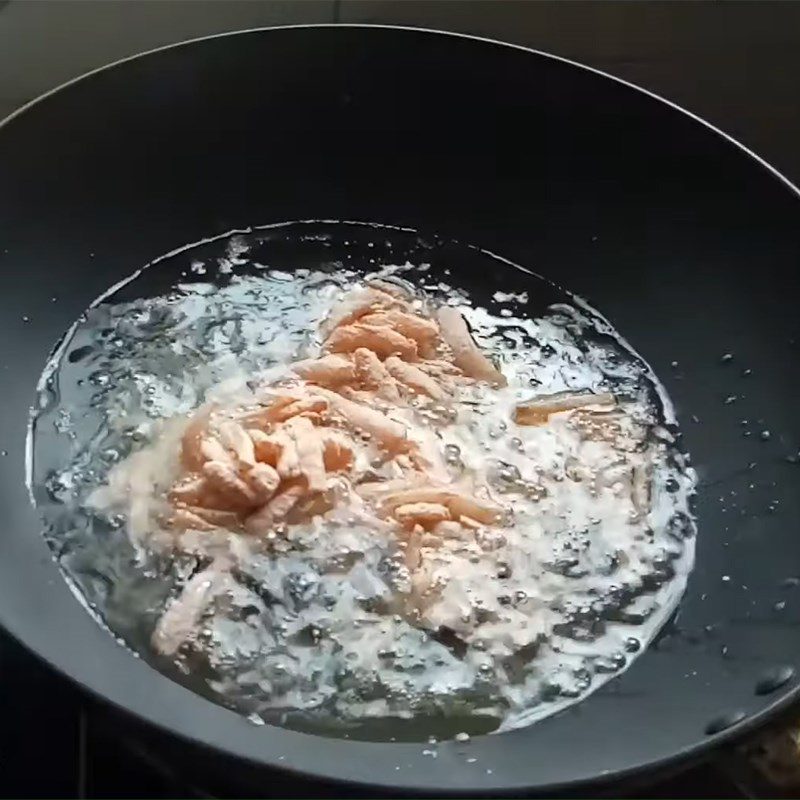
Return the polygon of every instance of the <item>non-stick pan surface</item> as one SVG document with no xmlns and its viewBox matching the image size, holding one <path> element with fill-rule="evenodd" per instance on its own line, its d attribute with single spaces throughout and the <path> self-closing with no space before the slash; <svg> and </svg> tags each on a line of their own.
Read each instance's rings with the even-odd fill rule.
<svg viewBox="0 0 800 800">
<path fill-rule="evenodd" d="M 0 378 L 4 400 L 0 431 L 3 525 L 0 537 L 0 620 L 22 641 L 69 677 L 118 706 L 173 733 L 254 762 L 329 778 L 398 788 L 465 793 L 554 788 L 602 781 L 676 761 L 756 723 L 797 694 L 794 670 L 800 657 L 800 474 L 798 266 L 800 262 L 800 207 L 796 188 L 723 135 L 657 98 L 583 67 L 520 48 L 433 32 L 365 27 L 314 27 L 255 31 L 207 39 L 158 51 L 92 74 L 31 105 L 0 127 Z M 495 251 L 582 295 L 608 316 L 660 375 L 676 403 L 687 447 L 699 472 L 697 564 L 677 618 L 631 669 L 573 708 L 522 731 L 439 745 L 436 759 L 420 744 L 354 742 L 256 726 L 182 688 L 131 655 L 93 621 L 70 592 L 48 553 L 24 484 L 25 430 L 37 380 L 50 348 L 93 298 L 149 260 L 184 244 L 234 228 L 297 219 L 363 220 L 407 226 Z"/>
</svg>

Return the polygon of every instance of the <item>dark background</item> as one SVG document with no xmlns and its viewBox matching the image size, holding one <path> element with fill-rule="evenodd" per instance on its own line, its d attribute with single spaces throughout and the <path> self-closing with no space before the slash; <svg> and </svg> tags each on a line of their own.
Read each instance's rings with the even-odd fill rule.
<svg viewBox="0 0 800 800">
<path fill-rule="evenodd" d="M 101 0 L 0 0 L 0 118 L 62 82 L 117 59 L 176 41 L 241 28 L 322 22 L 399 24 L 465 32 L 518 43 L 580 61 L 647 88 L 679 104 L 737 138 L 796 183 L 800 183 L 800 2 L 720 2 L 648 2 L 641 0 L 622 2 L 528 2 L 524 0 Z M 113 720 L 0 633 L 0 796 L 159 797 L 201 795 L 190 776 L 174 771 L 169 761 L 121 732 Z M 714 762 L 635 793 L 642 797 L 724 797 L 742 793 L 726 772 Z"/>
<path fill-rule="evenodd" d="M 675 102 L 731 134 L 782 171 L 795 183 L 800 182 L 800 86 L 800 2 L 653 1 L 644 0 L 575 2 L 511 0 L 0 0 L 0 117 L 52 87 L 111 61 L 162 45 L 204 35 L 250 27 L 324 22 L 401 24 L 465 32 L 518 43 L 583 62 L 643 86 Z"/>
</svg>

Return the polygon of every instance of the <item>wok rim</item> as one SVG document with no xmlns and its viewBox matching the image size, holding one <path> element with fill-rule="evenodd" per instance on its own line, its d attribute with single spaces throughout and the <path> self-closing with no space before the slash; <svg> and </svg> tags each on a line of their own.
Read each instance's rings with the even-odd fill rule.
<svg viewBox="0 0 800 800">
<path fill-rule="evenodd" d="M 101 688 L 74 674 L 54 656 L 44 654 L 43 649 L 30 645 L 13 621 L 2 619 L 0 625 L 28 651 L 73 684 L 113 708 L 165 734 L 255 766 L 315 780 L 327 780 L 343 786 L 396 790 L 406 794 L 421 792 L 443 796 L 472 796 L 495 792 L 499 794 L 531 790 L 539 794 L 568 792 L 643 776 L 647 771 L 662 772 L 697 759 L 723 744 L 727 744 L 753 731 L 800 699 L 800 683 L 766 706 L 725 729 L 662 757 L 615 770 L 596 771 L 594 775 L 559 781 L 534 784 L 529 781 L 477 778 L 474 787 L 445 786 L 431 782 L 414 782 L 406 770 L 396 773 L 387 772 L 379 779 L 354 777 L 346 764 L 332 769 L 287 764 L 282 757 L 262 750 L 258 756 L 243 753 L 230 743 L 203 731 L 190 731 L 187 724 L 161 721 L 150 711 L 126 705 L 122 699 L 109 697 Z M 518 50 L 589 72 L 645 95 L 684 115 L 709 130 L 753 160 L 800 200 L 800 188 L 770 163 L 736 138 L 697 114 L 653 91 L 600 69 L 572 59 L 527 46 L 478 35 L 418 26 L 369 23 L 335 23 L 331 22 L 267 26 L 226 31 L 166 44 L 124 57 L 71 78 L 25 103 L 0 120 L 0 131 L 17 118 L 57 93 L 81 81 L 139 58 L 211 40 L 248 34 L 311 29 L 385 30 L 450 37 Z M 158 677 L 169 682 L 198 701 L 243 719 L 240 715 L 216 704 L 173 682 L 156 669 L 152 668 Z M 277 734 L 288 733 L 305 738 L 313 746 L 329 738 L 270 726 Z M 119 646 L 121 641 L 82 604 L 94 623 Z M 184 248 L 180 247 L 136 269 L 143 269 Z M 75 592 L 58 565 L 54 563 L 74 596 Z M 278 222 L 255 225 L 259 228 L 285 224 Z M 122 644 L 128 655 L 138 659 L 138 655 Z M 354 740 L 347 743 L 356 747 L 367 743 Z M 254 736 L 262 730 L 253 726 Z M 439 748 L 453 743 L 440 742 Z"/>
</svg>

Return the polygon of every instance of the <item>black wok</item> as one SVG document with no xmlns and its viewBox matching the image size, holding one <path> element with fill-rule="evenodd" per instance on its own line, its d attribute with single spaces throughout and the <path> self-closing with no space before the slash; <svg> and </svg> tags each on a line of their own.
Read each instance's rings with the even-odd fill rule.
<svg viewBox="0 0 800 800">
<path fill-rule="evenodd" d="M 0 621 L 39 656 L 103 699 L 164 730 L 254 764 L 393 789 L 488 793 L 571 788 L 585 792 L 605 781 L 677 763 L 761 723 L 797 695 L 796 667 L 800 654 L 800 473 L 798 269 L 800 265 L 798 189 L 730 138 L 657 97 L 591 70 L 541 53 L 481 40 L 416 30 L 358 27 L 300 27 L 226 35 L 159 50 L 91 74 L 31 104 L 0 126 L 0 373 L 4 399 L 0 431 L 3 525 L 0 537 Z M 302 219 L 362 220 L 408 227 L 492 250 L 582 295 L 608 316 L 661 376 L 676 404 L 687 447 L 699 472 L 697 563 L 676 617 L 632 668 L 574 707 L 522 731 L 441 744 L 434 759 L 418 744 L 355 742 L 254 725 L 169 680 L 114 641 L 74 598 L 51 558 L 24 483 L 25 432 L 37 380 L 51 347 L 92 299 L 139 266 L 185 243 L 246 226 Z"/>
</svg>

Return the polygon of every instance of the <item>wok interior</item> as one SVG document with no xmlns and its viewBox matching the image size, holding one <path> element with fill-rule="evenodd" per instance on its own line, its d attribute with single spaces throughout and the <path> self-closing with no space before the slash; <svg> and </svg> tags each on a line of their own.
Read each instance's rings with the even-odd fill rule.
<svg viewBox="0 0 800 800">
<path fill-rule="evenodd" d="M 50 348 L 91 299 L 138 266 L 180 244 L 243 225 L 304 218 L 379 220 L 434 231 L 495 250 L 590 299 L 633 344 L 668 385 L 700 476 L 697 565 L 675 623 L 634 667 L 578 707 L 524 731 L 471 743 L 493 772 L 465 777 L 414 750 L 415 777 L 394 770 L 396 756 L 376 754 L 348 772 L 358 780 L 431 786 L 552 785 L 661 761 L 706 742 L 710 723 L 742 711 L 751 718 L 789 695 L 793 680 L 762 696 L 754 690 L 767 669 L 796 663 L 800 630 L 789 622 L 800 610 L 800 595 L 793 589 L 800 548 L 797 532 L 800 472 L 794 462 L 800 434 L 792 400 L 800 388 L 797 362 L 797 197 L 764 169 L 717 135 L 657 101 L 573 66 L 521 51 L 432 34 L 346 29 L 254 32 L 169 50 L 106 71 L 60 92 L 0 129 L 0 229 L 4 307 L 0 363 L 10 371 L 1 439 L 10 456 L 0 460 L 9 534 L 3 541 L 2 621 L 40 653 L 106 696 L 182 734 L 197 735 L 192 719 L 206 718 L 201 699 L 159 688 L 164 679 L 112 651 L 118 646 L 69 598 L 45 550 L 21 480 L 25 419 L 39 371 Z M 243 730 L 217 715 L 200 736 L 215 746 L 273 764 L 281 731 Z M 322 744 L 297 767 L 341 778 L 341 750 Z M 117 678 L 100 675 L 96 661 L 118 664 Z M 154 705 L 167 692 L 175 712 Z"/>
<path fill-rule="evenodd" d="M 251 718 L 303 730 L 369 740 L 437 740 L 523 726 L 579 700 L 632 662 L 674 610 L 691 567 L 694 535 L 685 493 L 695 481 L 674 441 L 671 407 L 640 360 L 576 299 L 523 270 L 472 247 L 387 226 L 302 222 L 279 225 L 189 247 L 145 270 L 87 312 L 47 370 L 56 390 L 43 392 L 32 430 L 32 487 L 49 542 L 62 569 L 105 624 L 145 659 L 180 683 Z M 425 559 L 445 559 L 450 600 L 404 598 L 407 591 L 388 569 L 405 534 L 368 515 L 381 532 L 347 521 L 344 509 L 320 519 L 323 529 L 303 527 L 275 552 L 261 536 L 230 534 L 230 547 L 238 554 L 233 577 L 215 572 L 207 559 L 226 550 L 224 534 L 164 531 L 158 477 L 174 454 L 169 430 L 244 369 L 253 383 L 262 368 L 281 369 L 291 351 L 314 352 L 307 316 L 328 313 L 342 287 L 389 264 L 421 266 L 395 268 L 395 279 L 420 284 L 432 304 L 466 297 L 479 308 L 483 340 L 515 383 L 511 395 L 475 385 L 440 404 L 422 401 L 419 414 L 457 414 L 461 422 L 411 423 L 435 472 L 427 480 L 485 487 L 515 521 L 453 537 L 426 551 Z M 580 452 L 568 427 L 514 426 L 509 397 L 558 397 L 558 388 L 594 385 L 598 380 L 617 393 L 620 407 L 573 418 L 598 429 L 587 441 L 580 475 L 570 457 L 566 482 L 558 469 L 564 450 Z M 210 576 L 225 582 L 230 596 L 186 631 L 189 589 Z M 612 435 L 615 445 L 591 440 L 611 417 L 625 421 L 631 433 Z M 123 490 L 122 476 L 153 454 L 143 498 L 140 478 Z M 152 303 L 154 275 L 171 275 L 173 291 Z M 183 633 L 154 637 L 172 619 Z M 450 447 L 459 453 L 451 467 L 437 461 Z M 598 493 L 616 492 L 611 517 Z M 153 421 L 174 418 L 160 434 Z M 481 405 L 477 416 L 458 402 Z"/>
</svg>

